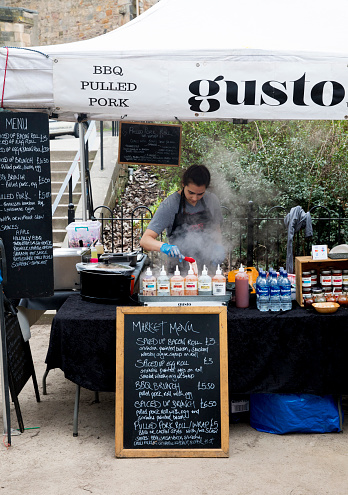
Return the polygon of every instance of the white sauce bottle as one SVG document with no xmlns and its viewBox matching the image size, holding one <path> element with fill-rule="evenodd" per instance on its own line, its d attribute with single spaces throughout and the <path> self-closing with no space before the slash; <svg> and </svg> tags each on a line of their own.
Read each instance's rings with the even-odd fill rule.
<svg viewBox="0 0 348 495">
<path fill-rule="evenodd" d="M 208 274 L 206 266 L 204 265 L 201 276 L 198 279 L 198 294 L 201 295 L 212 295 L 212 280 L 210 276 Z"/>
</svg>

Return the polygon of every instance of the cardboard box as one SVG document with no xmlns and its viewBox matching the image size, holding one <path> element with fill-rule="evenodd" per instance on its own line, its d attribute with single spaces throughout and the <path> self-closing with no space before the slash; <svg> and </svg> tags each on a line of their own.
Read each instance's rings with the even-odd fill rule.
<svg viewBox="0 0 348 495">
<path fill-rule="evenodd" d="M 302 284 L 302 272 L 311 270 L 316 268 L 318 275 L 318 285 L 320 281 L 320 269 L 325 268 L 331 267 L 339 269 L 348 269 L 348 259 L 332 259 L 328 258 L 324 260 L 313 260 L 311 256 L 304 256 L 302 257 L 296 257 L 295 260 L 296 289 L 296 299 L 299 305 L 303 307 Z"/>
</svg>

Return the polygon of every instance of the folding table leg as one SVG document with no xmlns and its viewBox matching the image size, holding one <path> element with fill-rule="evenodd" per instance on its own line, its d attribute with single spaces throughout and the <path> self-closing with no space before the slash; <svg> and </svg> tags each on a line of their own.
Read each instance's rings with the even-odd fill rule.
<svg viewBox="0 0 348 495">
<path fill-rule="evenodd" d="M 79 410 L 80 390 L 80 386 L 78 385 L 76 385 L 75 404 L 74 409 L 73 428 L 73 436 L 76 437 L 78 436 L 78 416 Z"/>
<path fill-rule="evenodd" d="M 43 376 L 42 383 L 43 391 L 43 395 L 47 395 L 46 384 L 46 379 L 48 375 L 49 371 L 48 367 L 47 366 Z"/>
</svg>

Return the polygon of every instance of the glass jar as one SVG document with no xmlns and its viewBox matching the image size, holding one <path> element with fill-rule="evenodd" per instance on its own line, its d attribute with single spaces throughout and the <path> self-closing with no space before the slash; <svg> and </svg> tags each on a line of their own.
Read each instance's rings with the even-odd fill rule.
<svg viewBox="0 0 348 495">
<path fill-rule="evenodd" d="M 305 299 L 306 299 L 312 296 L 311 288 L 309 288 L 307 287 L 302 289 L 302 297 L 303 303 L 305 303 Z"/>
<path fill-rule="evenodd" d="M 302 273 L 302 289 L 307 288 L 311 288 L 311 275 L 310 271 L 305 271 L 303 272 Z"/>
<path fill-rule="evenodd" d="M 327 293 L 329 294 L 325 295 L 326 299 L 326 302 L 331 302 L 335 303 L 336 301 L 336 297 L 331 293 Z"/>
<path fill-rule="evenodd" d="M 324 294 L 324 291 L 320 288 L 314 288 L 316 289 L 312 289 L 313 299 L 314 297 L 314 302 L 318 303 L 319 302 L 326 302 L 326 298 Z"/>
<path fill-rule="evenodd" d="M 326 269 L 322 269 L 320 275 L 320 283 L 323 288 L 330 287 L 330 291 L 331 289 L 332 283 L 331 270 Z"/>
<path fill-rule="evenodd" d="M 315 302 L 316 302 L 312 294 L 310 294 L 309 297 L 305 298 L 304 301 L 304 306 L 307 310 L 308 309 L 312 308 L 312 304 Z"/>
<path fill-rule="evenodd" d="M 313 269 L 311 271 L 310 269 L 311 279 L 311 284 L 312 288 L 317 285 L 317 270 Z"/>
<path fill-rule="evenodd" d="M 332 282 L 332 286 L 335 287 L 340 288 L 341 291 L 342 289 L 342 285 L 343 281 L 342 274 L 342 270 L 340 269 L 333 269 L 331 274 Z"/>
<path fill-rule="evenodd" d="M 348 285 L 348 269 L 344 269 L 343 271 L 342 269 L 342 284 L 344 285 Z"/>
<path fill-rule="evenodd" d="M 342 294 L 338 297 L 337 301 L 340 306 L 347 308 L 348 306 L 348 294 Z"/>
<path fill-rule="evenodd" d="M 345 285 L 344 283 L 342 286 L 342 294 L 347 294 L 348 296 L 348 284 Z"/>
</svg>

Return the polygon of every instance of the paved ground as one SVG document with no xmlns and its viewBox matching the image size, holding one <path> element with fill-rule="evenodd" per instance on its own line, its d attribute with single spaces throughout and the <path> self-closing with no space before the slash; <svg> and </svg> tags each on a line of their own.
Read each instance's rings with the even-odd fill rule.
<svg viewBox="0 0 348 495">
<path fill-rule="evenodd" d="M 228 494 L 240 495 L 346 495 L 348 491 L 348 430 L 337 434 L 296 434 L 281 436 L 257 432 L 247 424 L 230 425 L 230 458 L 223 459 L 115 459 L 114 454 L 114 395 L 109 393 L 101 394 L 99 404 L 93 404 L 94 394 L 82 389 L 79 422 L 79 437 L 73 438 L 72 427 L 75 386 L 65 378 L 60 369 L 49 372 L 47 383 L 48 395 L 42 396 L 41 381 L 45 367 L 44 362 L 49 342 L 50 324 L 32 326 L 31 346 L 42 399 L 41 403 L 36 403 L 32 383 L 28 382 L 19 397 L 24 423 L 27 430 L 21 435 L 12 437 L 12 446 L 6 449 L 3 445 L 0 449 L 0 492 L 9 495 L 25 494 L 46 495 L 80 495 L 88 493 L 100 495 L 116 494 L 121 495 L 188 495 Z M 12 409 L 12 426 L 17 429 L 16 416 Z"/>
</svg>

